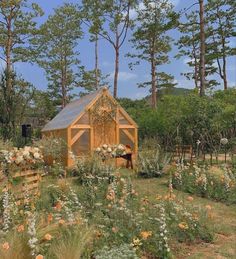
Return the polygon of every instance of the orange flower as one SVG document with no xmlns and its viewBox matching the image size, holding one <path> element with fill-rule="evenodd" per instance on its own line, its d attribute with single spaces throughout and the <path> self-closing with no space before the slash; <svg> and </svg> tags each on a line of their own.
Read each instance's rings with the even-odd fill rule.
<svg viewBox="0 0 236 259">
<path fill-rule="evenodd" d="M 191 196 L 188 196 L 187 199 L 189 201 L 193 201 L 195 199 Z"/>
<path fill-rule="evenodd" d="M 178 224 L 179 228 L 185 230 L 187 230 L 189 227 L 187 223 L 186 222 L 182 222 Z"/>
<path fill-rule="evenodd" d="M 24 225 L 19 225 L 17 228 L 18 233 L 19 232 L 23 232 L 24 230 Z"/>
<path fill-rule="evenodd" d="M 57 202 L 55 206 L 55 209 L 59 211 L 61 210 L 62 206 L 63 205 L 59 202 Z"/>
<path fill-rule="evenodd" d="M 49 234 L 45 234 L 44 238 L 46 241 L 50 241 L 52 238 L 53 237 Z"/>
<path fill-rule="evenodd" d="M 50 212 L 50 215 L 49 213 L 47 219 L 48 223 L 48 224 L 53 220 L 53 216 Z"/>
<path fill-rule="evenodd" d="M 112 190 L 109 190 L 107 196 L 106 194 L 106 199 L 110 201 L 113 201 L 115 198 L 115 194 L 114 190 L 110 189 Z"/>
<path fill-rule="evenodd" d="M 44 259 L 44 256 L 40 254 L 38 255 L 37 255 L 35 259 Z"/>
<path fill-rule="evenodd" d="M 205 207 L 207 210 L 211 210 L 212 208 L 210 205 L 206 205 Z"/>
<path fill-rule="evenodd" d="M 17 206 L 20 206 L 21 205 L 21 201 L 19 199 L 16 203 Z"/>
<path fill-rule="evenodd" d="M 8 242 L 6 242 L 2 244 L 2 248 L 5 250 L 7 250 L 11 247 L 10 246 Z"/>
<path fill-rule="evenodd" d="M 102 232 L 100 231 L 96 231 L 95 234 L 96 238 L 98 239 L 102 236 Z"/>
<path fill-rule="evenodd" d="M 152 231 L 142 231 L 140 234 L 141 238 L 144 240 L 148 239 L 151 235 L 152 237 Z"/>
<path fill-rule="evenodd" d="M 65 220 L 61 219 L 58 221 L 59 225 L 63 226 L 61 225 L 65 225 Z"/>
</svg>

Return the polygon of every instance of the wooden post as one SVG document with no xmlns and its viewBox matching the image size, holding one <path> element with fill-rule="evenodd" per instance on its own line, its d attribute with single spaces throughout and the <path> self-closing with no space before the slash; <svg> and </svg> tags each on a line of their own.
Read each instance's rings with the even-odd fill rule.
<svg viewBox="0 0 236 259">
<path fill-rule="evenodd" d="M 73 161 L 71 155 L 72 150 L 71 146 L 72 148 L 71 141 L 71 128 L 70 125 L 67 129 L 67 147 L 68 145 L 67 160 L 66 164 L 69 168 L 73 163 Z"/>
<path fill-rule="evenodd" d="M 91 156 L 95 147 L 94 146 L 94 136 L 95 138 L 94 133 L 93 121 L 92 118 L 93 120 L 91 113 L 89 112 L 90 129 L 90 150 Z"/>
</svg>

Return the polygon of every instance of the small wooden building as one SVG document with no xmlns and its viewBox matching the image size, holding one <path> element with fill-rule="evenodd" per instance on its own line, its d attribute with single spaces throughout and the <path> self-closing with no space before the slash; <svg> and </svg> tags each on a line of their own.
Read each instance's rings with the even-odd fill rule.
<svg viewBox="0 0 236 259">
<path fill-rule="evenodd" d="M 70 103 L 55 116 L 42 130 L 42 136 L 49 136 L 58 137 L 64 139 L 67 144 L 68 148 L 67 154 L 65 154 L 65 165 L 69 166 L 73 165 L 73 160 L 71 154 L 72 151 L 75 156 L 83 156 L 92 154 L 96 148 L 104 144 L 121 144 L 128 145 L 131 147 L 134 158 L 137 154 L 138 148 L 138 129 L 137 125 L 131 117 L 127 113 L 110 94 L 107 88 L 105 87 L 96 91 Z"/>
</svg>

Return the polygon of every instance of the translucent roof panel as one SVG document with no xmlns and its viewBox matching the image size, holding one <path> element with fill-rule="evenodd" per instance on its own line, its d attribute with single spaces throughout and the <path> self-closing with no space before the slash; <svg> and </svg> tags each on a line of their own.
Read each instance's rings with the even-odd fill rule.
<svg viewBox="0 0 236 259">
<path fill-rule="evenodd" d="M 76 119 L 85 109 L 91 102 L 102 90 L 103 89 L 100 89 L 79 99 L 71 102 L 54 117 L 50 122 L 46 124 L 42 131 L 49 131 L 58 129 L 62 129 L 66 128 L 73 123 Z"/>
</svg>

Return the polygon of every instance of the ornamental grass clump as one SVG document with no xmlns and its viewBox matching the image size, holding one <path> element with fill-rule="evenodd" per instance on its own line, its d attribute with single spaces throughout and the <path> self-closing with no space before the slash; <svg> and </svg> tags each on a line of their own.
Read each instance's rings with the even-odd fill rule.
<svg viewBox="0 0 236 259">
<path fill-rule="evenodd" d="M 164 170 L 163 172 L 164 167 L 168 164 L 169 160 L 168 156 L 167 155 L 162 153 L 159 147 L 158 149 L 152 150 L 143 150 L 139 152 L 138 161 L 138 176 L 145 178 L 160 177 L 164 174 Z"/>
</svg>

